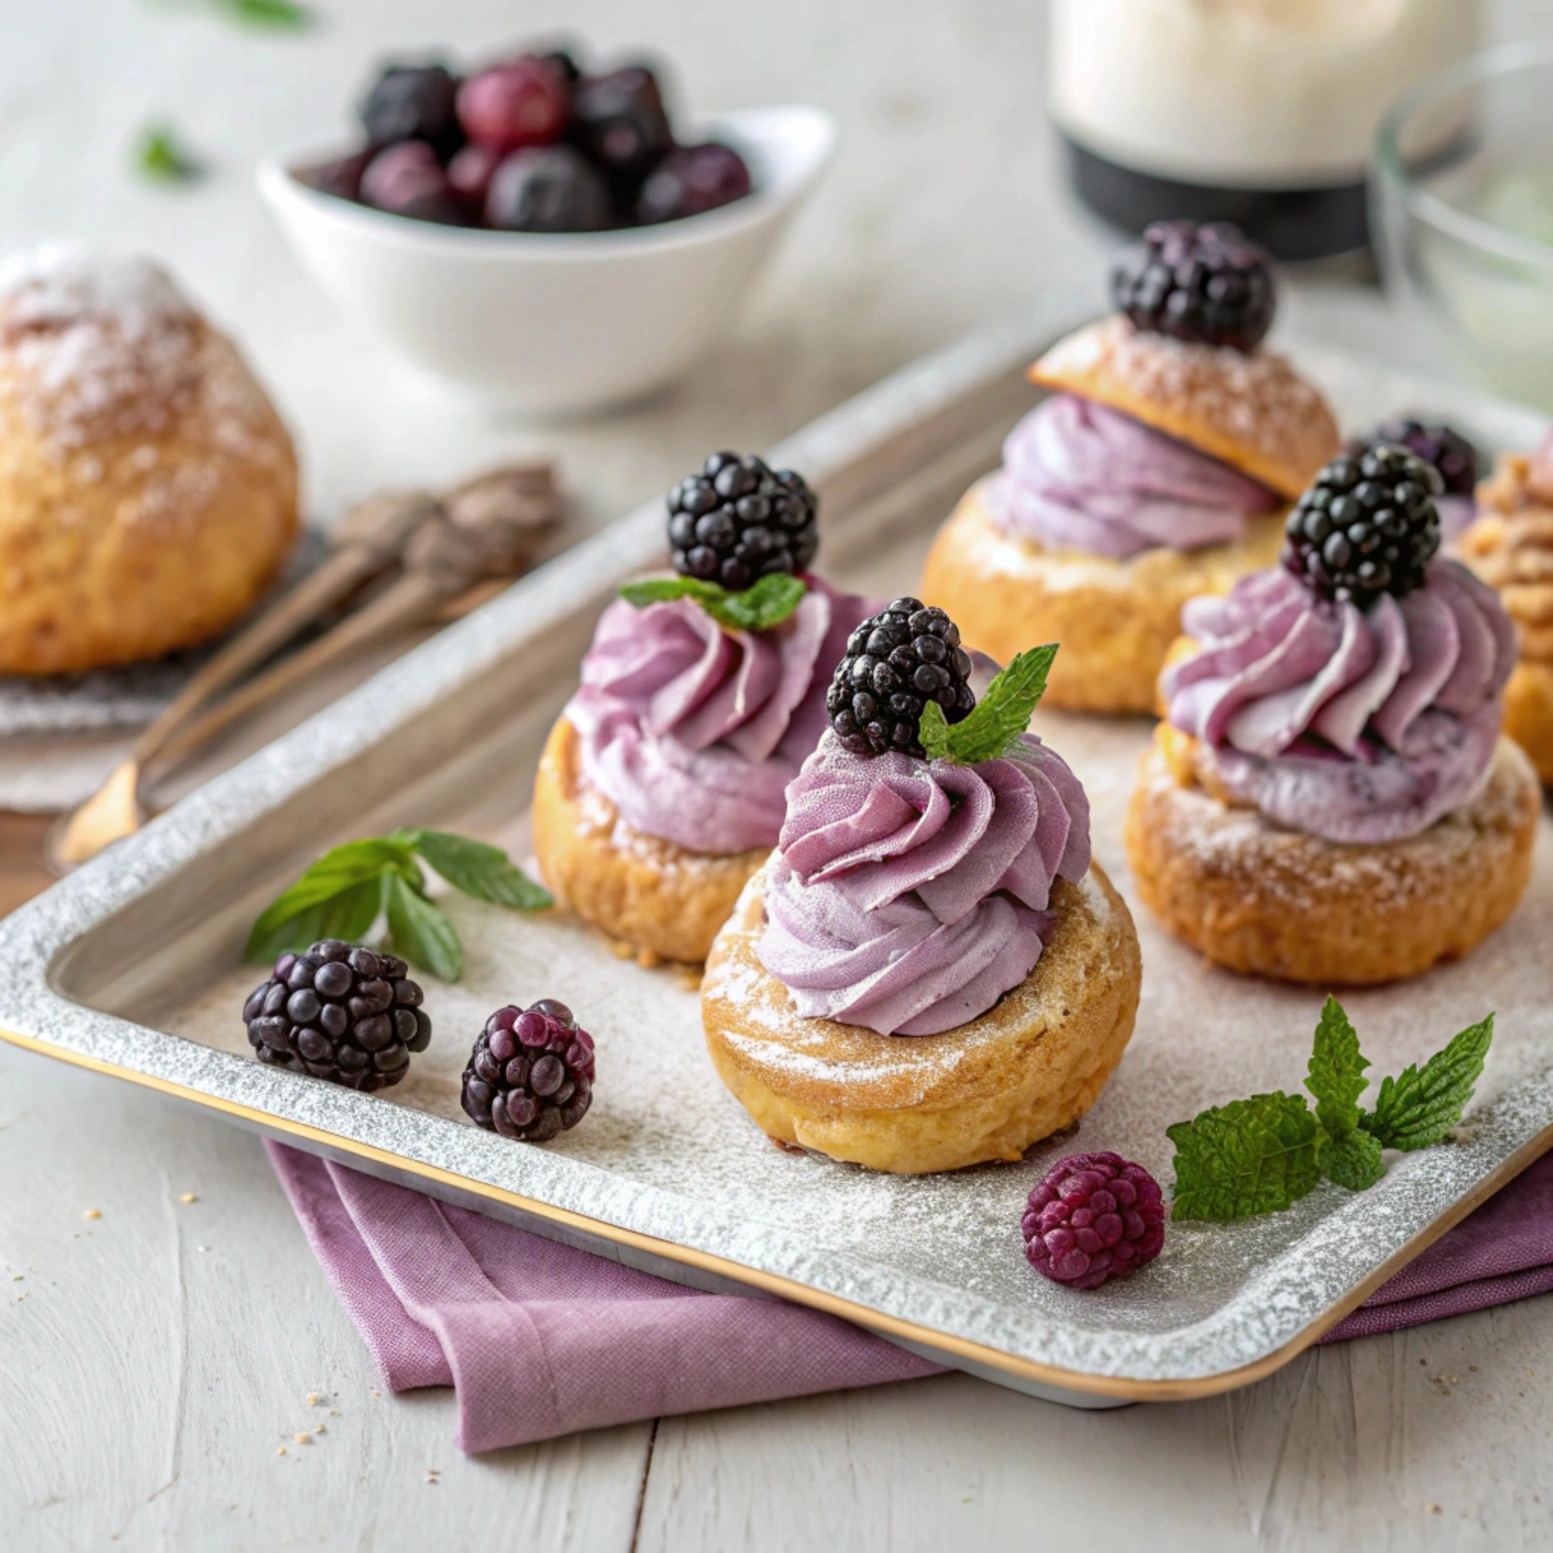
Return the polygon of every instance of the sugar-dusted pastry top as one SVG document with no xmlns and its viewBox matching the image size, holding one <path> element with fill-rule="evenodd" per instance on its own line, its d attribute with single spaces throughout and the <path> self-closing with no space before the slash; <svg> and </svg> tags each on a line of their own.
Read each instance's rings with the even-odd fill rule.
<svg viewBox="0 0 1553 1553">
<path fill-rule="evenodd" d="M 789 808 L 765 891 L 767 926 L 759 946 L 760 963 L 790 991 L 798 1014 L 862 1026 L 885 1035 L 935 1035 L 975 1019 L 1028 977 L 1052 931 L 1051 892 L 1055 879 L 1082 880 L 1090 865 L 1089 806 L 1081 785 L 1066 764 L 1034 735 L 1023 735 L 1018 755 L 967 765 L 890 753 L 868 758 L 851 754 L 828 732 L 788 792 Z"/>
<path fill-rule="evenodd" d="M 1005 533 L 1033 540 L 1046 547 L 1121 560 L 1156 547 L 1184 551 L 1241 540 L 1252 517 L 1272 512 L 1281 505 L 1280 497 L 1266 486 L 1196 448 L 1101 403 L 1068 393 L 1050 396 L 1020 421 L 1004 443 L 1002 469 L 988 481 L 985 500 L 994 523 Z"/>
<path fill-rule="evenodd" d="M 1516 658 L 1513 627 L 1494 593 L 1457 561 L 1435 559 L 1423 585 L 1399 598 L 1384 594 L 1369 608 L 1318 598 L 1285 570 L 1275 568 L 1246 577 L 1224 598 L 1196 598 L 1183 609 L 1183 628 L 1198 650 L 1166 667 L 1161 684 L 1170 725 L 1195 739 L 1214 788 L 1287 827 L 1339 842 L 1380 843 L 1417 834 L 1476 794 L 1486 777 L 1503 718 L 1502 691 Z"/>
<path fill-rule="evenodd" d="M 1197 448 L 1291 499 L 1299 494 L 1322 465 L 1340 450 L 1338 426 L 1319 389 L 1298 374 L 1285 356 L 1262 348 L 1247 353 L 1230 347 L 1185 342 L 1137 329 L 1125 316 L 1115 315 L 1085 326 L 1053 346 L 1029 371 L 1033 382 L 1099 402 Z"/>
<path fill-rule="evenodd" d="M 620 599 L 606 608 L 582 667 L 582 684 L 564 712 L 581 737 L 583 779 L 606 796 L 633 829 L 697 852 L 732 853 L 776 843 L 785 810 L 784 793 L 826 725 L 825 691 L 850 634 L 870 612 L 870 603 L 808 576 L 808 589 L 793 615 L 776 628 L 756 633 L 726 630 L 688 597 L 637 608 Z"/>
</svg>

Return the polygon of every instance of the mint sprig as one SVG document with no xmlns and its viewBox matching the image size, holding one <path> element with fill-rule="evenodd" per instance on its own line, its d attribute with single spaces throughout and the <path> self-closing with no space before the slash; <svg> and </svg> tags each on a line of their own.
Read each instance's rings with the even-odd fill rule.
<svg viewBox="0 0 1553 1553">
<path fill-rule="evenodd" d="M 755 632 L 768 630 L 784 622 L 796 611 L 808 588 L 802 578 L 779 572 L 761 578 L 749 588 L 734 593 L 713 582 L 681 576 L 654 578 L 628 584 L 620 589 L 620 596 L 637 608 L 681 598 L 692 598 L 720 625 L 728 629 Z"/>
<path fill-rule="evenodd" d="M 1059 646 L 1055 642 L 1019 653 L 992 681 L 972 711 L 962 721 L 950 726 L 937 702 L 927 701 L 919 721 L 919 739 L 929 759 L 944 759 L 967 766 L 1014 753 L 1045 690 L 1050 668 Z"/>
<path fill-rule="evenodd" d="M 185 149 L 175 128 L 167 123 L 148 125 L 141 133 L 132 150 L 133 165 L 140 175 L 153 181 L 170 184 L 190 182 L 200 176 L 201 168 L 195 157 Z"/>
<path fill-rule="evenodd" d="M 359 943 L 381 918 L 385 918 L 392 952 L 446 981 L 457 981 L 463 972 L 462 948 L 451 919 L 429 896 L 420 860 L 463 894 L 515 909 L 536 910 L 552 905 L 550 893 L 515 866 L 500 848 L 452 833 L 423 829 L 398 829 L 389 836 L 348 842 L 327 852 L 260 914 L 251 931 L 244 954 L 249 961 L 268 962 L 330 936 Z"/>
<path fill-rule="evenodd" d="M 1228 1222 L 1288 1208 L 1325 1178 L 1351 1191 L 1365 1190 L 1385 1175 L 1384 1148 L 1412 1151 L 1440 1142 L 1457 1123 L 1473 1094 L 1492 1039 L 1493 1015 L 1461 1032 L 1420 1069 L 1415 1064 L 1381 1083 L 1374 1112 L 1363 1112 L 1357 1101 L 1369 1084 L 1357 1034 L 1338 1000 L 1328 997 L 1317 1025 L 1305 1085 L 1317 1103 L 1313 1112 L 1304 1096 L 1274 1092 L 1214 1107 L 1165 1130 L 1175 1147 L 1176 1186 L 1172 1211 L 1176 1218 Z"/>
</svg>

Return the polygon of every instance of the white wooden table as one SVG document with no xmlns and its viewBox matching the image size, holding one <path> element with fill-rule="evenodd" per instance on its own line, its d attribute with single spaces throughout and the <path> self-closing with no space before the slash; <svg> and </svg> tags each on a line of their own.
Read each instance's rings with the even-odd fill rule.
<svg viewBox="0 0 1553 1553">
<path fill-rule="evenodd" d="M 1106 240 L 1056 198 L 1055 154 L 1040 124 L 1040 8 L 1026 0 L 790 0 L 779 8 L 652 0 L 583 0 L 565 7 L 469 0 L 320 0 L 327 25 L 298 40 L 245 34 L 203 13 L 200 0 L 4 0 L 0 5 L 0 241 L 66 236 L 158 251 L 244 339 L 300 436 L 317 513 L 383 483 L 451 477 L 486 459 L 539 446 L 557 451 L 592 523 L 663 487 L 715 445 L 761 446 L 905 360 L 1058 284 L 1095 298 Z M 454 1448 L 451 1394 L 379 1395 L 365 1351 L 327 1287 L 253 1138 L 156 1098 L 0 1046 L 0 1548 L 421 1548 L 626 1549 L 1032 1547 L 1504 1549 L 1553 1547 L 1553 1305 L 1536 1301 L 1308 1355 L 1262 1386 L 1202 1404 L 1084 1415 L 958 1377 L 631 1426 L 466 1461 Z M 726 349 L 682 391 L 607 423 L 547 429 L 473 418 L 428 396 L 319 300 L 282 250 L 248 185 L 260 150 L 328 128 L 380 49 L 445 39 L 468 51 L 549 25 L 564 9 L 568 25 L 606 46 L 653 40 L 675 59 L 699 108 L 808 98 L 838 113 L 845 147 L 834 176 Z M 148 191 L 125 174 L 126 146 L 141 123 L 171 115 L 216 171 L 189 193 Z M 1310 331 L 1399 353 L 1374 299 L 1304 279 L 1295 306 Z M 1553 31 L 1551 0 L 1522 0 L 1495 11 L 1501 34 Z"/>
</svg>

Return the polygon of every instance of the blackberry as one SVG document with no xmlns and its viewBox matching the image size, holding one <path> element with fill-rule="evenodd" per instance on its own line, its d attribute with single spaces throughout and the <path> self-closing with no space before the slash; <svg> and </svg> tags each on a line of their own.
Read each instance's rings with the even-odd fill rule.
<svg viewBox="0 0 1553 1553">
<path fill-rule="evenodd" d="M 489 225 L 496 229 L 536 232 L 578 232 L 603 230 L 612 224 L 613 210 L 609 188 L 603 176 L 573 147 L 565 145 L 523 148 L 508 155 L 490 176 L 484 214 Z"/>
<path fill-rule="evenodd" d="M 389 65 L 384 67 L 360 105 L 359 116 L 372 150 L 409 140 L 419 140 L 430 144 L 444 162 L 463 145 L 465 137 L 456 112 L 458 81 L 442 64 L 424 65 Z"/>
<path fill-rule="evenodd" d="M 481 1127 L 521 1141 L 543 1142 L 576 1125 L 590 1108 L 595 1071 L 594 1043 L 564 1004 L 545 998 L 526 1010 L 510 1005 L 491 1015 L 473 1047 L 463 1075 L 461 1099 L 464 1110 Z"/>
<path fill-rule="evenodd" d="M 1479 456 L 1477 448 L 1466 438 L 1446 424 L 1430 424 L 1411 418 L 1396 418 L 1384 422 L 1366 437 L 1354 439 L 1349 445 L 1349 453 L 1358 457 L 1371 446 L 1382 443 L 1402 446 L 1432 466 L 1442 478 L 1444 495 L 1474 496 L 1478 476 Z"/>
<path fill-rule="evenodd" d="M 844 747 L 854 754 L 872 756 L 894 750 L 920 758 L 925 754 L 920 742 L 920 718 L 927 700 L 937 701 L 950 725 L 961 721 L 977 704 L 969 683 L 973 660 L 960 644 L 959 630 L 942 609 L 924 607 L 918 599 L 907 597 L 894 600 L 885 610 L 860 624 L 849 639 L 826 696 L 831 725 Z"/>
<path fill-rule="evenodd" d="M 278 960 L 270 977 L 250 995 L 242 1010 L 248 1036 L 260 1061 L 273 1065 L 299 1068 L 315 1077 L 369 1092 L 397 1083 L 408 1070 L 410 1054 L 426 1050 L 432 1031 L 431 1021 L 421 1008 L 423 989 L 408 977 L 404 960 L 331 938 L 314 944 L 301 955 L 287 953 Z"/>
<path fill-rule="evenodd" d="M 1183 340 L 1250 351 L 1265 337 L 1273 319 L 1276 297 L 1270 257 L 1244 238 L 1237 228 L 1223 223 L 1198 224 L 1187 221 L 1164 221 L 1152 223 L 1144 232 L 1142 243 L 1119 254 L 1113 264 L 1111 283 L 1112 302 L 1140 329 Z"/>
<path fill-rule="evenodd" d="M 1050 1279 L 1080 1289 L 1095 1289 L 1111 1279 L 1127 1277 L 1158 1256 L 1164 1242 L 1166 1210 L 1161 1189 L 1149 1171 L 1108 1151 L 1071 1156 L 1056 1163 L 1030 1194 L 1021 1223 L 1027 1258 L 1035 1269 Z"/>
<path fill-rule="evenodd" d="M 790 470 L 772 471 L 760 458 L 725 452 L 711 454 L 701 472 L 688 476 L 667 494 L 668 529 L 673 567 L 683 576 L 719 583 L 731 591 L 742 591 L 767 574 L 802 572 L 813 560 L 818 547 L 817 499 L 800 475 Z"/>
<path fill-rule="evenodd" d="M 1440 542 L 1440 521 L 1434 498 L 1442 492 L 1442 478 L 1432 466 L 1402 446 L 1379 443 L 1357 456 L 1341 455 L 1327 464 L 1287 517 L 1282 565 L 1320 596 L 1368 607 L 1384 592 L 1399 598 L 1421 585 Z"/>
<path fill-rule="evenodd" d="M 674 146 L 673 136 L 656 75 L 644 66 L 629 66 L 599 76 L 584 76 L 573 85 L 572 116 L 569 135 L 622 189 L 635 185 Z"/>
</svg>

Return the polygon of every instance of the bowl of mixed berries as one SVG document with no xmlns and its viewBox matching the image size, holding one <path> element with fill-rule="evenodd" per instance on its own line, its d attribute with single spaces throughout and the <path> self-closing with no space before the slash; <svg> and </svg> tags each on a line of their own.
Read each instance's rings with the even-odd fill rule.
<svg viewBox="0 0 1553 1553">
<path fill-rule="evenodd" d="M 267 159 L 257 173 L 260 188 L 300 260 L 327 292 L 423 370 L 489 404 L 537 413 L 570 414 L 636 398 L 681 377 L 711 345 L 830 159 L 835 129 L 828 115 L 807 106 L 753 109 L 690 122 L 672 112 L 662 68 L 637 59 L 595 66 L 575 49 L 520 48 L 460 72 L 441 60 L 392 61 L 380 67 L 359 100 L 355 143 L 305 147 Z"/>
</svg>

